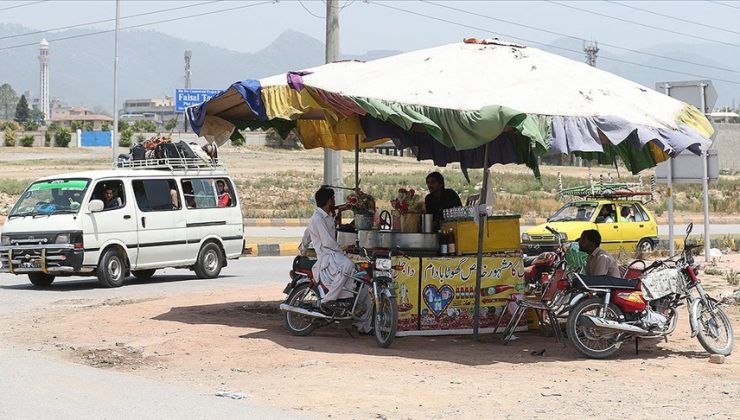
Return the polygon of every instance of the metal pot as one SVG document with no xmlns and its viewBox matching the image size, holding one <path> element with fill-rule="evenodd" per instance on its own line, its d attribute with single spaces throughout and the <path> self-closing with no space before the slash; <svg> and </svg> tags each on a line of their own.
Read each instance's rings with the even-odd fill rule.
<svg viewBox="0 0 740 420">
<path fill-rule="evenodd" d="M 356 245 L 358 238 L 358 234 L 354 232 L 347 232 L 337 231 L 337 241 L 340 247 L 344 247 L 350 245 Z"/>
</svg>

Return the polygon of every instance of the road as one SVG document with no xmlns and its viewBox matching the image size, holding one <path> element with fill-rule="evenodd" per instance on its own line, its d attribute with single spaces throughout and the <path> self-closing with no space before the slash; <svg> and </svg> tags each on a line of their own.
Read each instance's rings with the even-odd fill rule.
<svg viewBox="0 0 740 420">
<path fill-rule="evenodd" d="M 122 372 L 96 368 L 64 361 L 45 355 L 35 349 L 2 342 L 0 351 L 0 419 L 23 419 L 27 418 L 48 419 L 91 418 L 128 419 L 211 418 L 227 419 L 244 418 L 306 418 L 305 414 L 288 411 L 254 401 L 247 395 L 244 399 L 235 400 L 202 393 L 179 385 L 152 380 Z M 201 291 L 206 294 L 214 290 L 237 289 L 246 284 L 283 284 L 292 259 L 288 257 L 256 257 L 231 262 L 219 278 L 211 280 L 198 280 L 185 270 L 163 270 L 161 274 L 146 282 L 131 279 L 130 283 L 118 289 L 100 289 L 93 278 L 79 278 L 61 279 L 47 290 L 34 289 L 24 276 L 0 274 L 0 318 L 7 320 L 15 314 L 24 313 L 63 299 L 130 299 Z M 12 322 L 1 322 L 0 331 L 12 327 Z"/>
<path fill-rule="evenodd" d="M 245 227 L 245 237 L 250 238 L 259 237 L 282 238 L 297 238 L 302 237 L 305 227 Z M 740 234 L 740 224 L 715 224 L 710 226 L 710 234 Z M 674 228 L 674 234 L 678 237 L 683 235 L 687 226 L 686 224 L 677 224 Z M 668 236 L 668 225 L 659 225 L 659 235 L 664 236 Z M 693 228 L 693 234 L 703 234 L 703 224 L 695 224 Z M 519 230 L 522 232 L 532 227 L 530 226 L 522 226 Z"/>
</svg>

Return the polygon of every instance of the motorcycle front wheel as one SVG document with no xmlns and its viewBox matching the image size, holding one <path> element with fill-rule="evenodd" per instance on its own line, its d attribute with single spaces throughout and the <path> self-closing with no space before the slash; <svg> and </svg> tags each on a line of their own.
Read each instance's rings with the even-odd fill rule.
<svg viewBox="0 0 740 420">
<path fill-rule="evenodd" d="M 379 301 L 380 310 L 376 304 L 373 320 L 374 333 L 378 346 L 385 348 L 389 347 L 395 338 L 398 322 L 398 308 L 395 298 L 384 293 L 380 293 L 380 296 L 376 297 Z"/>
<path fill-rule="evenodd" d="M 567 335 L 574 346 L 579 352 L 588 357 L 598 359 L 603 359 L 608 357 L 615 353 L 621 347 L 621 341 L 616 340 L 617 333 L 586 325 L 585 315 L 587 315 L 615 320 L 619 320 L 623 312 L 615 305 L 609 302 L 608 309 L 608 313 L 604 315 L 604 302 L 602 298 L 590 298 L 579 303 L 569 313 L 567 324 Z"/>
<path fill-rule="evenodd" d="M 286 300 L 288 305 L 315 311 L 318 304 L 318 296 L 315 290 L 310 287 L 306 282 L 293 289 Z M 299 336 L 305 336 L 310 334 L 317 328 L 318 324 L 316 318 L 286 311 L 284 314 L 285 327 L 294 335 Z"/>
<path fill-rule="evenodd" d="M 697 338 L 704 349 L 711 354 L 727 355 L 731 354 L 734 343 L 734 338 L 732 326 L 727 316 L 714 299 L 708 298 L 708 306 L 703 300 L 697 300 L 692 306 L 691 316 L 692 318 L 692 325 L 698 325 L 698 333 Z"/>
</svg>

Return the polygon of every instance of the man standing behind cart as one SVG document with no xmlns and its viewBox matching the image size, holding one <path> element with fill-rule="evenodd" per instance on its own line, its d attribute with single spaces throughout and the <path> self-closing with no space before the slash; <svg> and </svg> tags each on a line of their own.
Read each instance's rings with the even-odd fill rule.
<svg viewBox="0 0 740 420">
<path fill-rule="evenodd" d="M 461 200 L 457 193 L 451 189 L 445 188 L 445 182 L 442 174 L 436 171 L 427 175 L 426 182 L 429 193 L 425 198 L 425 212 L 433 214 L 433 218 L 435 229 L 438 229 L 443 218 L 443 210 L 462 206 Z"/>
<path fill-rule="evenodd" d="M 317 207 L 309 222 L 300 247 L 302 251 L 308 248 L 309 243 L 312 243 L 318 258 L 312 269 L 315 279 L 319 280 L 329 289 L 322 301 L 322 309 L 330 311 L 338 299 L 345 299 L 353 296 L 351 292 L 345 289 L 345 285 L 351 282 L 350 276 L 355 273 L 355 265 L 345 254 L 336 240 L 336 233 L 333 214 L 335 206 L 334 191 L 329 188 L 322 187 L 314 194 Z"/>
</svg>

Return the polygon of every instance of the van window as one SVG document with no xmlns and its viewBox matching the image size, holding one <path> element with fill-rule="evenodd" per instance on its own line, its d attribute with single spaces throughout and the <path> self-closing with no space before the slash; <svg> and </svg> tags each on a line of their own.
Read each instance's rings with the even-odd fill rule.
<svg viewBox="0 0 740 420">
<path fill-rule="evenodd" d="M 188 209 L 199 208 L 197 209 L 224 207 L 232 207 L 236 205 L 236 201 L 233 192 L 233 186 L 228 178 L 196 178 L 182 180 L 182 187 L 185 198 L 186 205 Z"/>
<path fill-rule="evenodd" d="M 143 211 L 165 211 L 176 210 L 182 207 L 176 182 L 172 179 L 153 179 L 151 180 L 137 180 L 133 181 L 133 187 L 134 193 L 139 209 Z"/>
<path fill-rule="evenodd" d="M 93 191 L 91 199 L 95 199 L 103 201 L 104 205 L 104 211 L 114 210 L 115 209 L 124 207 L 126 203 L 126 199 L 124 186 L 122 180 L 104 180 L 97 183 Z"/>
<path fill-rule="evenodd" d="M 77 213 L 81 206 L 82 201 L 89 184 L 89 179 L 55 179 L 51 180 L 38 181 L 31 184 L 21 196 L 11 211 L 8 217 L 43 214 L 47 215 L 61 213 Z"/>
</svg>

